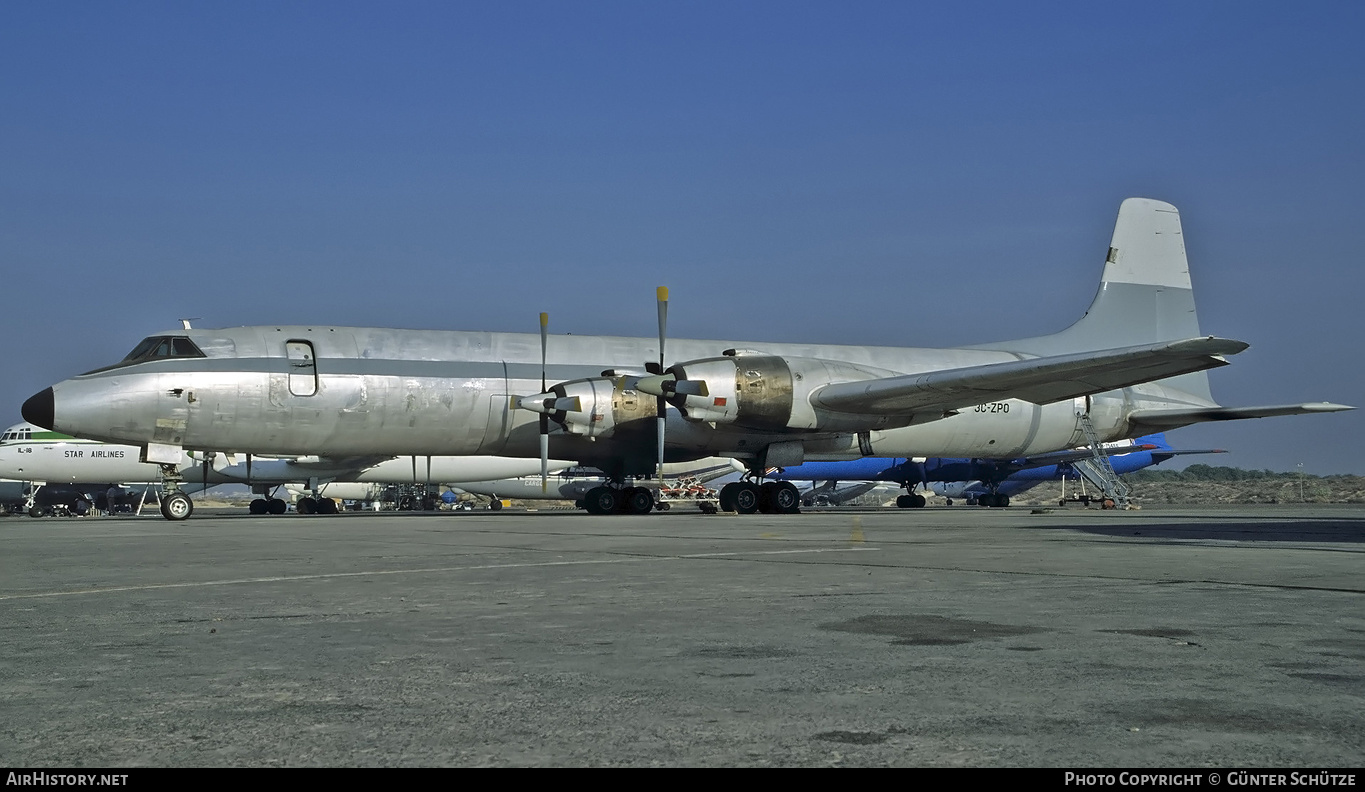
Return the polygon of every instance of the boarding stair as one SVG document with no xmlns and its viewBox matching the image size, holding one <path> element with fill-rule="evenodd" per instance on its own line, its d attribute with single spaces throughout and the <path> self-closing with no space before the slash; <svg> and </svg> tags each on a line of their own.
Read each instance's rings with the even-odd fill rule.
<svg viewBox="0 0 1365 792">
<path fill-rule="evenodd" d="M 1078 473 L 1103 493 L 1106 500 L 1112 502 L 1116 509 L 1129 509 L 1129 489 L 1116 473 L 1100 441 L 1088 412 L 1078 412 L 1078 421 L 1087 439 L 1092 456 L 1090 460 L 1080 460 L 1072 464 Z"/>
</svg>

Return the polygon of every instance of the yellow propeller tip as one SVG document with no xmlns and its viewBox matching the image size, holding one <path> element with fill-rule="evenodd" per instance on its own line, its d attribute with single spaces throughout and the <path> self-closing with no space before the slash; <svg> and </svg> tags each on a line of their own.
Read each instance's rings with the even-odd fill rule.
<svg viewBox="0 0 1365 792">
<path fill-rule="evenodd" d="M 548 326 L 548 313 L 542 312 L 540 315 L 540 326 L 544 327 Z"/>
<path fill-rule="evenodd" d="M 666 302 L 668 299 L 668 288 L 663 286 L 659 286 L 656 291 L 657 295 L 657 299 L 662 302 Z"/>
</svg>

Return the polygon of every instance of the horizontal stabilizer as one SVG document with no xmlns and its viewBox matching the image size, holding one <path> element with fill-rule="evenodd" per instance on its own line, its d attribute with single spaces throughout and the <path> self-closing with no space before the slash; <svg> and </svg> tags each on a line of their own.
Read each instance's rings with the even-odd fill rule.
<svg viewBox="0 0 1365 792">
<path fill-rule="evenodd" d="M 1131 426 L 1140 431 L 1159 431 L 1204 422 L 1335 412 L 1356 409 L 1350 406 L 1326 402 L 1300 404 L 1234 408 L 1222 407 L 1137 410 L 1130 415 Z"/>
<path fill-rule="evenodd" d="M 864 381 L 830 384 L 812 393 L 810 402 L 816 407 L 846 413 L 886 415 L 911 415 L 916 413 L 947 412 L 987 402 L 1016 399 L 1043 404 L 1094 394 L 1173 376 L 1228 365 L 1223 355 L 1235 354 L 1249 347 L 1245 342 L 1208 337 L 1045 357 Z"/>
<path fill-rule="evenodd" d="M 1094 454 L 1089 447 L 1078 448 L 1032 455 L 1010 461 L 1008 467 L 1023 469 L 1059 464 L 1093 458 Z M 1101 453 L 1107 456 L 1114 456 L 1141 451 L 1151 451 L 1155 453 L 1159 451 L 1159 446 L 1152 444 L 1135 444 L 1131 445 L 1106 445 L 1101 447 Z"/>
<path fill-rule="evenodd" d="M 1152 451 L 1152 457 L 1158 464 L 1176 456 L 1184 455 L 1207 454 L 1218 454 L 1229 453 L 1224 449 L 1165 449 Z"/>
</svg>

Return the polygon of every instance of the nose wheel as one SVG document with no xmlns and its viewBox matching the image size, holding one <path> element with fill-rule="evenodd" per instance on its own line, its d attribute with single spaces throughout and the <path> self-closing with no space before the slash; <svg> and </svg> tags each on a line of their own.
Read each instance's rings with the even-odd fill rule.
<svg viewBox="0 0 1365 792">
<path fill-rule="evenodd" d="M 160 503 L 160 509 L 164 518 L 173 521 L 183 521 L 192 515 L 194 507 L 191 498 L 183 492 L 177 490 L 168 494 L 163 494 Z"/>
<path fill-rule="evenodd" d="M 162 491 L 160 497 L 160 510 L 164 518 L 171 521 L 183 521 L 192 515 L 194 508 L 193 503 L 189 496 L 182 491 L 179 485 L 184 480 L 176 464 L 159 463 Z"/>
</svg>

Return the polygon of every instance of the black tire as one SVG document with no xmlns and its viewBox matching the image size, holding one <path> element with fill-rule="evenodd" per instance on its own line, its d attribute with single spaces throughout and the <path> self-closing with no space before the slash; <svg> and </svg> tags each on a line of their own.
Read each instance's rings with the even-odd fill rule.
<svg viewBox="0 0 1365 792">
<path fill-rule="evenodd" d="M 83 498 L 78 498 L 73 505 L 72 512 L 78 516 L 84 516 L 90 513 L 91 502 Z"/>
<path fill-rule="evenodd" d="M 759 485 L 759 500 L 758 511 L 765 514 L 776 513 L 773 497 L 776 489 L 777 482 L 766 482 Z"/>
<path fill-rule="evenodd" d="M 636 487 L 627 491 L 623 504 L 627 513 L 636 514 L 649 514 L 654 508 L 655 502 L 651 491 L 642 487 Z"/>
<path fill-rule="evenodd" d="M 160 510 L 164 518 L 171 521 L 183 521 L 193 514 L 193 504 L 191 498 L 182 492 L 175 492 L 162 498 L 160 504 Z"/>
<path fill-rule="evenodd" d="M 915 494 L 911 496 L 911 508 L 924 508 L 927 504 L 927 499 L 922 495 Z"/>
<path fill-rule="evenodd" d="M 317 504 L 319 503 L 310 497 L 302 497 L 296 503 L 296 513 L 303 515 L 309 515 L 318 512 Z"/>
<path fill-rule="evenodd" d="M 620 492 L 610 487 L 599 487 L 590 492 L 588 499 L 597 514 L 604 515 L 616 512 L 622 501 Z"/>
<path fill-rule="evenodd" d="M 267 514 L 269 510 L 268 503 L 264 498 L 256 498 L 249 505 L 249 513 L 255 515 L 262 515 Z"/>
<path fill-rule="evenodd" d="M 337 503 L 334 499 L 324 497 L 317 500 L 317 513 L 327 515 L 336 515 L 339 511 Z"/>
<path fill-rule="evenodd" d="M 272 498 L 267 502 L 269 514 L 276 515 L 287 513 L 287 504 L 284 500 L 277 498 Z"/>
<path fill-rule="evenodd" d="M 784 481 L 777 483 L 770 493 L 770 504 L 774 513 L 783 514 L 792 514 L 799 513 L 800 503 L 800 492 L 793 483 Z"/>
<path fill-rule="evenodd" d="M 489 509 L 493 511 L 498 511 L 502 509 L 503 505 L 501 499 L 494 498 L 490 503 Z"/>
<path fill-rule="evenodd" d="M 743 485 L 739 482 L 732 482 L 723 486 L 719 494 L 719 507 L 721 511 L 732 512 L 736 511 L 734 497 L 736 491 Z"/>
<path fill-rule="evenodd" d="M 749 482 L 737 483 L 738 487 L 733 496 L 733 505 L 735 511 L 741 514 L 749 514 L 756 513 L 759 509 L 762 501 L 760 488 L 754 484 Z"/>
<path fill-rule="evenodd" d="M 912 496 L 906 495 L 901 495 L 896 498 L 896 506 L 901 509 L 910 508 L 912 504 Z"/>
<path fill-rule="evenodd" d="M 28 508 L 28 515 L 33 518 L 38 518 L 43 516 L 43 511 L 41 507 L 36 505 Z"/>
</svg>

